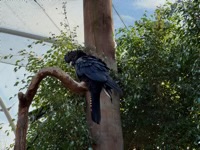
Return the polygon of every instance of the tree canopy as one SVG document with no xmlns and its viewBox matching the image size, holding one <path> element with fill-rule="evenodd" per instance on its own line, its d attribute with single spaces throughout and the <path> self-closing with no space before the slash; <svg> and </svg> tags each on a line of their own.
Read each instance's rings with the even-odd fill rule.
<svg viewBox="0 0 200 150">
<path fill-rule="evenodd" d="M 152 18 L 145 15 L 132 26 L 129 26 L 128 30 L 125 28 L 118 29 L 116 38 L 117 48 L 116 52 L 118 67 L 118 73 L 114 78 L 119 82 L 124 94 L 121 100 L 121 111 L 125 149 L 185 149 L 190 148 L 197 149 L 200 144 L 200 43 L 200 19 L 199 4 L 198 0 L 186 0 L 176 2 L 172 4 L 168 3 L 164 7 L 157 8 Z M 28 133 L 28 149 L 88 149 L 93 141 L 90 138 L 86 124 L 84 112 L 85 102 L 82 96 L 75 95 L 66 90 L 57 80 L 47 77 L 41 84 L 33 103 L 34 110 L 30 112 L 30 123 Z M 52 46 L 40 59 L 36 54 L 28 52 L 24 50 L 20 51 L 21 56 L 29 55 L 28 63 L 25 69 L 33 75 L 40 69 L 44 67 L 56 66 L 76 77 L 74 71 L 66 65 L 63 58 L 67 50 L 73 50 L 80 46 L 74 40 L 73 36 L 67 37 L 64 31 L 61 35 L 56 37 L 57 41 Z M 25 89 L 33 76 L 26 76 L 22 81 Z M 17 66 L 15 72 L 20 68 Z"/>
<path fill-rule="evenodd" d="M 200 123 L 200 112 L 199 108 L 200 104 L 200 44 L 200 34 L 199 1 L 182 1 L 156 9 L 153 19 L 145 16 L 140 20 L 135 22 L 135 26 L 129 28 L 129 30 L 121 29 L 118 32 L 117 45 L 118 49 L 117 53 L 118 59 L 119 74 L 124 92 L 124 96 L 121 104 L 125 149 L 139 148 L 146 149 L 177 149 L 198 148 L 200 139 L 200 131 L 199 127 Z"/>
</svg>

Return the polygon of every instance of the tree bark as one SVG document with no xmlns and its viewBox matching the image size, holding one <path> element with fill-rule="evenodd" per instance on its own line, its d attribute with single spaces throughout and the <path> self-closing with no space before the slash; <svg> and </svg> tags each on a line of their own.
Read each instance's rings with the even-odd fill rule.
<svg viewBox="0 0 200 150">
<path fill-rule="evenodd" d="M 70 76 L 60 69 L 58 68 L 50 67 L 48 68 L 44 68 L 39 71 L 33 78 L 25 94 L 21 93 L 22 92 L 18 93 L 19 104 L 18 111 L 18 117 L 16 131 L 15 143 L 14 150 L 26 150 L 26 137 L 28 125 L 28 111 L 34 97 L 36 93 L 40 83 L 46 76 L 51 76 L 56 78 L 60 80 L 63 85 L 71 91 L 77 93 L 83 93 L 87 91 L 87 89 L 85 85 L 81 83 L 79 83 L 73 80 Z"/>
<path fill-rule="evenodd" d="M 113 37 L 112 14 L 112 0 L 84 0 L 84 25 L 85 45 L 87 50 L 91 50 L 89 52 L 105 61 L 110 68 L 116 70 L 115 55 L 115 51 Z M 112 94 L 112 103 L 108 96 L 102 91 L 100 99 L 101 116 L 101 120 L 100 125 L 93 123 L 91 119 L 90 106 L 90 95 L 87 91 L 86 101 L 87 99 L 87 120 L 90 132 L 91 135 L 94 141 L 93 145 L 93 149 L 98 150 L 123 150 L 123 140 L 121 124 L 120 113 L 120 105 L 119 96 L 116 92 Z"/>
<path fill-rule="evenodd" d="M 112 7 L 112 0 L 84 0 L 84 33 L 85 47 L 89 49 L 92 54 L 97 56 L 104 60 L 110 68 L 116 70 L 115 55 L 115 45 L 113 39 L 113 34 Z"/>
</svg>

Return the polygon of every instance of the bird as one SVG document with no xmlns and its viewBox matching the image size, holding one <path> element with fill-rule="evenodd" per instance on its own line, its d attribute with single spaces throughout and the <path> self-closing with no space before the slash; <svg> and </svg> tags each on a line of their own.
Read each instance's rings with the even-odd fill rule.
<svg viewBox="0 0 200 150">
<path fill-rule="evenodd" d="M 122 91 L 118 85 L 111 77 L 109 74 L 109 70 L 111 70 L 107 67 L 106 63 L 101 60 L 101 59 L 91 55 L 86 54 L 83 50 L 72 50 L 74 51 L 69 51 L 65 56 L 64 58 L 66 63 L 68 63 L 72 65 L 75 69 L 76 74 L 79 80 L 85 82 L 91 96 L 91 116 L 94 123 L 100 124 L 101 117 L 100 106 L 100 94 L 102 90 L 103 89 L 111 99 L 112 102 L 112 98 L 111 96 L 112 92 L 111 89 L 113 89 L 117 91 L 120 95 L 122 95 Z"/>
</svg>

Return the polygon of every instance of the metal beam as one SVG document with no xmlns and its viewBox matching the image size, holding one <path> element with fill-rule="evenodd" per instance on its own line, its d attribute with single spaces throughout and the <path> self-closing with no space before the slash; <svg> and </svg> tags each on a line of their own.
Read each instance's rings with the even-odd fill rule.
<svg viewBox="0 0 200 150">
<path fill-rule="evenodd" d="M 55 41 L 55 39 L 51 39 L 47 37 L 37 35 L 29 33 L 24 32 L 11 29 L 4 28 L 0 27 L 0 32 L 4 33 L 18 36 L 32 39 L 37 40 L 43 40 L 45 42 L 50 43 L 54 43 Z"/>
<path fill-rule="evenodd" d="M 10 124 L 10 126 L 11 126 L 14 133 L 16 132 L 16 127 L 11 117 L 9 112 L 6 107 L 1 98 L 0 99 L 0 106 L 1 106 L 4 113 L 7 118 L 7 119 Z"/>
</svg>

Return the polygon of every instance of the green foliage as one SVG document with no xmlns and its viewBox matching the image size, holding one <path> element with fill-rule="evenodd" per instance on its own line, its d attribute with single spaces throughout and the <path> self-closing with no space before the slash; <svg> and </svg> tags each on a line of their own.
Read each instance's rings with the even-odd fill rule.
<svg viewBox="0 0 200 150">
<path fill-rule="evenodd" d="M 36 96 L 34 98 L 32 105 L 34 109 L 29 114 L 30 121 L 27 139 L 28 145 L 28 149 L 71 149 L 87 149 L 90 144 L 90 139 L 87 128 L 86 124 L 84 111 L 85 101 L 81 95 L 79 96 L 72 94 L 65 88 L 61 84 L 58 80 L 51 77 L 46 77 L 41 83 Z M 31 81 L 33 76 L 41 69 L 45 67 L 58 67 L 67 72 L 75 78 L 75 73 L 73 68 L 68 67 L 64 60 L 64 56 L 66 53 L 68 51 L 76 49 L 81 46 L 74 42 L 73 37 L 68 37 L 64 32 L 60 35 L 52 38 L 58 39 L 47 52 L 43 55 L 39 57 L 36 53 L 23 50 L 19 52 L 22 56 L 27 57 L 28 55 L 28 63 L 26 66 L 26 70 L 30 72 L 30 75 L 24 75 L 26 79 L 16 82 L 15 87 L 19 82 L 24 83 L 24 87 L 20 90 L 27 88 Z M 34 50 L 34 44 L 39 44 L 42 42 L 37 42 L 30 45 Z M 16 61 L 16 65 L 17 64 L 24 60 L 24 59 Z M 19 67 L 16 67 L 14 71 L 18 71 Z"/>
<path fill-rule="evenodd" d="M 200 138 L 200 105 L 199 101 L 200 95 L 200 47 L 199 40 L 200 36 L 199 21 L 199 2 L 195 1 L 185 1 L 176 3 L 171 5 L 167 5 L 163 8 L 158 8 L 155 12 L 154 18 L 148 18 L 145 16 L 140 20 L 136 22 L 134 27 L 130 27 L 128 31 L 125 29 L 119 29 L 117 41 L 118 49 L 117 53 L 119 72 L 124 93 L 123 101 L 121 104 L 123 128 L 124 135 L 125 149 L 131 149 L 135 148 L 146 149 L 186 149 L 188 148 L 197 149 Z"/>
<path fill-rule="evenodd" d="M 131 149 L 135 148 L 144 149 L 198 149 L 198 141 L 200 141 L 200 69 L 200 47 L 199 40 L 200 25 L 199 2 L 195 0 L 183 0 L 173 4 L 169 4 L 162 8 L 159 8 L 155 11 L 154 18 L 148 18 L 144 15 L 142 19 L 136 22 L 134 27 L 129 27 L 129 30 L 123 28 L 118 30 L 116 42 L 118 46 L 117 51 L 118 71 L 118 75 L 124 94 L 121 104 L 122 120 L 125 149 Z M 62 86 L 58 80 L 49 77 L 42 81 L 33 102 L 34 110 L 30 112 L 30 123 L 28 133 L 28 149 L 88 149 L 91 143 L 86 124 L 84 112 L 84 99 L 80 96 L 74 95 L 69 92 Z M 41 68 L 55 66 L 60 68 L 68 73 L 75 78 L 75 74 L 73 69 L 68 68 L 63 59 L 66 51 L 75 49 L 80 46 L 74 42 L 73 37 L 68 37 L 64 32 L 59 36 L 55 37 L 57 40 L 47 52 L 39 58 L 35 53 L 24 50 L 20 51 L 20 55 L 24 57 L 15 63 L 17 65 L 28 56 L 28 63 L 25 69 L 31 73 L 28 75 L 24 74 L 24 79 L 16 82 L 15 86 L 22 82 L 25 85 L 21 90 L 26 89 L 32 78 Z M 33 43 L 27 47 L 34 49 Z M 15 72 L 22 67 L 16 66 Z M 40 41 L 34 44 L 41 44 L 43 43 Z"/>
</svg>

